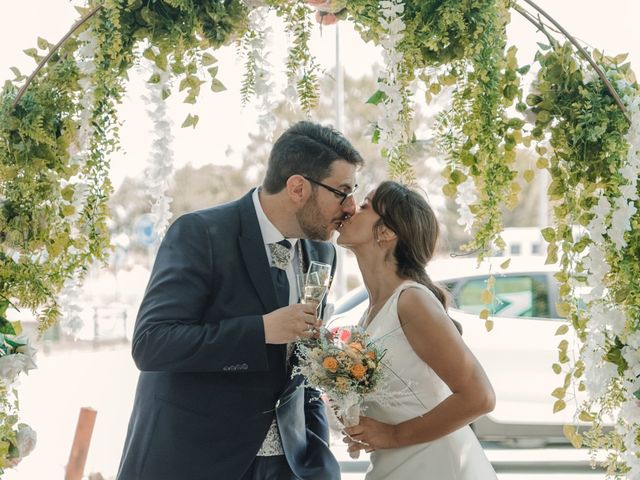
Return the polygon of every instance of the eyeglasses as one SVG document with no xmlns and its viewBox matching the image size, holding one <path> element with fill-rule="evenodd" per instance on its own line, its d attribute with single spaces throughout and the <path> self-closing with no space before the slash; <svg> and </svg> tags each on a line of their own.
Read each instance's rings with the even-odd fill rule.
<svg viewBox="0 0 640 480">
<path fill-rule="evenodd" d="M 312 183 L 322 187 L 331 192 L 337 197 L 341 199 L 339 204 L 342 206 L 349 198 L 353 198 L 353 195 L 358 187 L 357 183 L 350 192 L 344 192 L 335 188 L 322 183 L 304 175 L 300 175 L 305 179 Z"/>
</svg>

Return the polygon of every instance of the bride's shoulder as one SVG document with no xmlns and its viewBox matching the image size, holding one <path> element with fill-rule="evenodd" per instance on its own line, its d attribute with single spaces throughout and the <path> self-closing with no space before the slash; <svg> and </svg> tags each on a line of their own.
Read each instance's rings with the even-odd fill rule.
<svg viewBox="0 0 640 480">
<path fill-rule="evenodd" d="M 442 305 L 428 287 L 422 284 L 415 282 L 406 282 L 399 290 L 399 294 L 397 306 L 400 317 L 404 317 L 411 318 L 417 315 L 422 316 L 426 315 L 430 317 L 446 315 Z"/>
</svg>

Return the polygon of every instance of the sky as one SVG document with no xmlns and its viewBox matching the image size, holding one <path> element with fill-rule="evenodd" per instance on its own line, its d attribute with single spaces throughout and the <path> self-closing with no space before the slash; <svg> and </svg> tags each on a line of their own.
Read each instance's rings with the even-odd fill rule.
<svg viewBox="0 0 640 480">
<path fill-rule="evenodd" d="M 227 87 L 226 91 L 214 94 L 204 87 L 197 105 L 181 104 L 183 96 L 176 91 L 169 101 L 174 140 L 172 144 L 175 169 L 190 163 L 195 168 L 208 164 L 221 164 L 240 165 L 242 154 L 250 132 L 257 133 L 256 108 L 252 105 L 242 108 L 239 92 L 243 69 L 234 48 L 227 48 L 215 54 L 219 60 L 219 78 Z M 629 53 L 629 62 L 640 77 L 640 36 L 636 22 L 640 17 L 640 0 L 610 0 L 605 3 L 600 0 L 538 0 L 537 3 L 551 15 L 573 35 L 592 47 L 597 48 L 608 54 Z M 8 68 L 15 66 L 28 75 L 35 67 L 33 60 L 22 53 L 24 49 L 34 47 L 38 35 L 56 44 L 79 16 L 73 7 L 83 2 L 64 0 L 22 0 L 3 2 L 3 14 L 0 18 L 0 81 L 14 76 Z M 132 71 L 124 103 L 120 109 L 122 150 L 111 157 L 111 177 L 116 187 L 128 176 L 141 176 L 147 165 L 151 144 L 153 125 L 145 111 L 146 106 L 141 97 L 147 92 L 144 83 L 149 72 Z M 380 50 L 371 44 L 365 44 L 348 22 L 340 22 L 340 58 L 346 75 L 357 77 L 372 72 L 374 64 L 381 62 Z M 513 10 L 512 20 L 508 27 L 509 43 L 518 46 L 520 64 L 532 63 L 537 41 L 544 42 L 545 38 Z M 322 30 L 317 26 L 313 33 L 311 48 L 323 69 L 330 70 L 335 66 L 336 28 L 326 25 Z M 281 23 L 274 21 L 271 59 L 277 81 L 283 82 L 284 58 L 287 42 Z M 196 128 L 181 129 L 180 125 L 188 113 L 198 114 L 201 120 Z"/>
</svg>

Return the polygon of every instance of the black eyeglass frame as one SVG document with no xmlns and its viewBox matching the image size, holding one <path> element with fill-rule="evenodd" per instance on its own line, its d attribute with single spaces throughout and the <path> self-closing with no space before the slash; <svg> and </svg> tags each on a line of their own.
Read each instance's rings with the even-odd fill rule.
<svg viewBox="0 0 640 480">
<path fill-rule="evenodd" d="M 338 197 L 341 198 L 339 205 L 343 205 L 349 197 L 353 198 L 353 194 L 357 191 L 358 185 L 356 184 L 351 191 L 347 193 L 318 181 L 305 175 L 300 175 L 305 179 L 313 184 L 320 186 L 331 192 Z"/>
</svg>

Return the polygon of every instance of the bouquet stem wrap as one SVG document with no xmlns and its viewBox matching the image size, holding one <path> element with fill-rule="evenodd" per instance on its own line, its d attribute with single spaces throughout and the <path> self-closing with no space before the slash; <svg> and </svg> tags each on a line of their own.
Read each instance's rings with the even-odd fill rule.
<svg viewBox="0 0 640 480">
<path fill-rule="evenodd" d="M 359 424 L 360 408 L 360 403 L 357 403 L 350 405 L 345 409 L 343 417 L 343 425 L 346 427 L 351 427 Z M 358 450 L 353 452 L 349 452 L 350 457 L 353 459 L 359 458 L 360 450 Z"/>
</svg>

